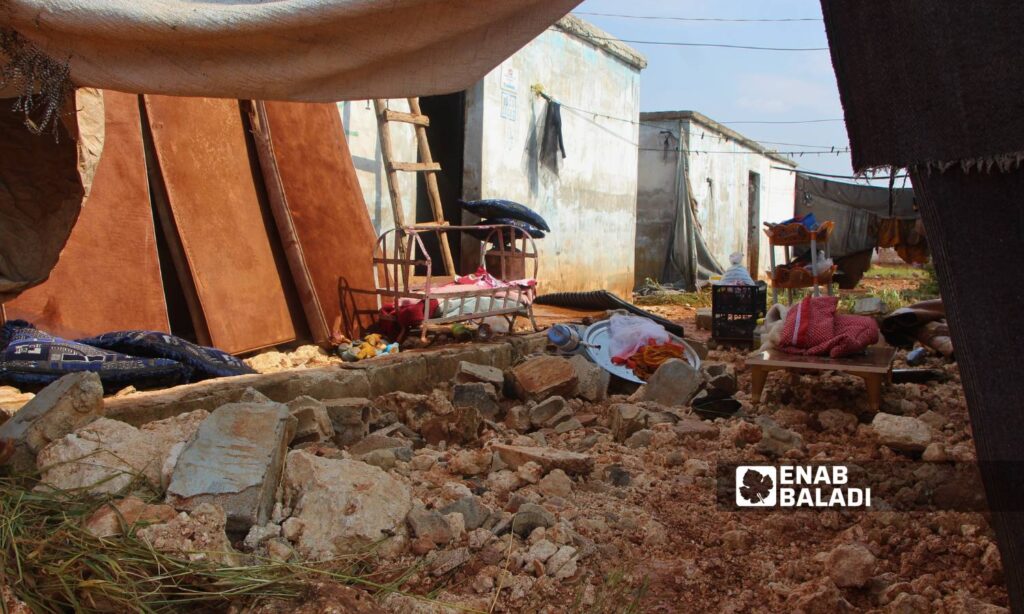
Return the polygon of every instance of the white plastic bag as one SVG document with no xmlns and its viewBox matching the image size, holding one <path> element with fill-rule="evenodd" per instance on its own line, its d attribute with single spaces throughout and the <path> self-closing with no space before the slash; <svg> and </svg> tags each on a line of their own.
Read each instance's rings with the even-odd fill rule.
<svg viewBox="0 0 1024 614">
<path fill-rule="evenodd" d="M 741 264 L 743 256 L 741 252 L 736 252 L 730 255 L 730 262 L 732 266 L 726 271 L 719 282 L 717 282 L 718 285 L 751 286 L 756 285 L 745 266 Z"/>
<path fill-rule="evenodd" d="M 657 344 L 663 344 L 671 340 L 669 333 L 662 326 L 651 320 L 640 316 L 615 314 L 610 318 L 609 327 L 609 354 L 614 358 L 627 359 L 652 340 Z"/>
</svg>

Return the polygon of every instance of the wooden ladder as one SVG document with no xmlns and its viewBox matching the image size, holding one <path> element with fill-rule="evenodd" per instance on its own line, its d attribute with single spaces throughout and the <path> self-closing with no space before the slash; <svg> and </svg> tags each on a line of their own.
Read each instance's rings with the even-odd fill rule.
<svg viewBox="0 0 1024 614">
<path fill-rule="evenodd" d="M 447 226 L 444 216 L 436 175 L 441 169 L 441 165 L 433 161 L 426 130 L 430 122 L 429 117 L 422 114 L 418 98 L 409 98 L 408 102 L 410 113 L 399 112 L 389 109 L 385 99 L 375 99 L 374 103 L 378 125 L 382 156 L 387 174 L 387 180 L 395 224 L 400 233 L 407 226 L 403 214 L 403 202 L 398 180 L 398 172 L 425 172 L 425 183 L 434 218 L 432 223 L 417 224 L 421 226 Z M 401 162 L 395 161 L 389 125 L 392 121 L 414 125 L 420 162 Z M 442 253 L 448 275 L 455 275 L 456 271 L 447 234 L 443 232 L 438 232 Z"/>
</svg>

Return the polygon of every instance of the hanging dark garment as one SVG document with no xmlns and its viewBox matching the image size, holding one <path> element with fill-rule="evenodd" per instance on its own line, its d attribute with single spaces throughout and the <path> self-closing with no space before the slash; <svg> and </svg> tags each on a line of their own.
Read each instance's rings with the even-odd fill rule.
<svg viewBox="0 0 1024 614">
<path fill-rule="evenodd" d="M 563 160 L 566 156 L 562 132 L 561 105 L 555 101 L 548 98 L 543 129 L 540 154 L 542 164 L 557 175 L 559 171 L 559 152 Z"/>
</svg>

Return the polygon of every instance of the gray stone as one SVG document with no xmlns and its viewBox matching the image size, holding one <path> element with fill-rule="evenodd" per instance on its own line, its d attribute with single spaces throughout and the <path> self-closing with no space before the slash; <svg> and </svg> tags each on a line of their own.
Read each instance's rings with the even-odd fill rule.
<svg viewBox="0 0 1024 614">
<path fill-rule="evenodd" d="M 354 456 L 361 456 L 376 450 L 391 449 L 408 446 L 409 442 L 404 439 L 375 433 L 366 437 L 360 441 L 348 447 L 348 451 Z"/>
<path fill-rule="evenodd" d="M 610 427 L 615 440 L 621 442 L 625 441 L 629 436 L 645 427 L 646 423 L 646 410 L 636 405 L 620 403 L 611 406 L 610 411 Z"/>
<path fill-rule="evenodd" d="M 696 312 L 696 325 L 698 329 L 710 331 L 712 326 L 712 308 L 698 308 Z"/>
<path fill-rule="evenodd" d="M 531 429 L 530 408 L 524 405 L 518 405 L 509 409 L 505 418 L 505 426 L 520 433 L 525 433 Z"/>
<path fill-rule="evenodd" d="M 575 418 L 571 418 L 559 423 L 554 430 L 556 434 L 562 434 L 583 428 L 583 425 Z"/>
<path fill-rule="evenodd" d="M 702 420 L 689 417 L 684 417 L 677 422 L 673 429 L 680 437 L 693 437 L 712 440 L 717 439 L 719 435 L 719 428 Z"/>
<path fill-rule="evenodd" d="M 355 397 L 351 398 L 331 399 L 323 402 L 325 409 L 334 431 L 334 442 L 340 446 L 347 446 L 364 438 L 369 432 L 369 424 L 373 410 L 373 406 L 369 399 Z"/>
<path fill-rule="evenodd" d="M 411 493 L 408 485 L 402 480 L 380 469 L 358 461 L 317 457 L 297 449 L 288 454 L 284 477 L 283 504 L 293 510 L 292 516 L 302 522 L 296 549 L 306 559 L 323 560 L 362 551 L 374 544 L 379 556 L 390 557 L 399 554 L 406 543 L 406 518 L 412 507 Z"/>
<path fill-rule="evenodd" d="M 895 450 L 906 452 L 923 452 L 932 440 L 931 430 L 926 423 L 916 418 L 882 413 L 877 413 L 872 421 L 871 426 L 877 435 L 879 442 Z"/>
<path fill-rule="evenodd" d="M 569 359 L 578 378 L 577 396 L 592 402 L 599 402 L 607 399 L 611 374 L 582 355 L 576 355 Z"/>
<path fill-rule="evenodd" d="M 643 429 L 634 433 L 627 438 L 624 443 L 628 448 L 640 448 L 649 446 L 653 439 L 654 431 L 647 429 Z"/>
<path fill-rule="evenodd" d="M 48 444 L 62 438 L 75 430 L 104 415 L 103 389 L 99 376 L 91 372 L 80 372 L 64 376 L 47 386 L 24 405 L 8 420 L 0 426 L 0 440 L 11 440 L 16 446 L 12 464 L 22 467 L 31 465 L 35 455 Z"/>
<path fill-rule="evenodd" d="M 817 413 L 816 416 L 818 423 L 825 432 L 855 432 L 859 421 L 856 416 L 838 409 L 828 409 Z"/>
<path fill-rule="evenodd" d="M 465 361 L 460 361 L 455 375 L 453 381 L 458 384 L 478 382 L 490 384 L 497 390 L 501 390 L 504 384 L 504 374 L 501 369 L 490 366 L 476 364 Z"/>
<path fill-rule="evenodd" d="M 881 299 L 877 297 L 867 297 L 856 300 L 853 307 L 853 313 L 859 315 L 869 315 L 882 314 L 887 311 L 885 302 Z"/>
<path fill-rule="evenodd" d="M 845 544 L 837 547 L 829 553 L 827 561 L 828 574 L 839 588 L 860 588 L 865 586 L 874 575 L 876 560 L 875 556 L 864 546 L 860 544 Z"/>
<path fill-rule="evenodd" d="M 406 519 L 413 536 L 417 538 L 426 538 L 438 545 L 448 544 L 453 537 L 451 529 L 444 515 L 435 510 L 429 510 L 420 505 L 416 505 L 410 511 Z"/>
<path fill-rule="evenodd" d="M 291 413 L 296 419 L 296 429 L 292 444 L 310 442 L 323 442 L 330 441 L 334 435 L 334 427 L 323 402 L 307 396 L 301 396 L 288 402 L 287 405 Z"/>
<path fill-rule="evenodd" d="M 497 417 L 500 410 L 493 387 L 489 384 L 480 382 L 456 384 L 453 388 L 452 404 L 457 408 L 467 407 L 476 409 L 484 419 L 493 419 Z"/>
<path fill-rule="evenodd" d="M 606 473 L 608 481 L 613 485 L 619 487 L 627 487 L 631 482 L 631 474 L 620 465 L 616 465 L 607 466 Z"/>
<path fill-rule="evenodd" d="M 526 538 L 532 531 L 538 527 L 548 528 L 554 525 L 555 519 L 553 515 L 541 506 L 533 503 L 523 503 L 513 517 L 511 525 L 512 531 L 521 537 Z"/>
<path fill-rule="evenodd" d="M 789 451 L 795 449 L 803 449 L 804 445 L 801 435 L 777 425 L 773 420 L 765 416 L 760 416 L 754 421 L 761 427 L 762 437 L 756 447 L 758 452 L 778 457 L 784 456 Z"/>
<path fill-rule="evenodd" d="M 566 403 L 564 398 L 560 396 L 553 396 L 534 406 L 530 411 L 530 419 L 531 425 L 535 428 L 542 428 L 555 426 L 549 423 L 558 416 L 564 415 L 564 411 L 566 408 Z M 570 411 L 563 419 L 568 419 L 572 415 Z"/>
<path fill-rule="evenodd" d="M 431 574 L 437 578 L 453 571 L 468 562 L 472 556 L 466 546 L 452 550 L 440 551 L 432 560 L 430 564 Z"/>
<path fill-rule="evenodd" d="M 177 509 L 191 510 L 204 503 L 214 503 L 225 510 L 229 531 L 247 531 L 253 524 L 264 525 L 269 519 L 289 442 L 293 436 L 296 422 L 285 405 L 277 404 L 249 404 L 235 403 L 220 407 L 202 422 L 195 436 L 181 453 L 167 489 L 167 502 Z"/>
<path fill-rule="evenodd" d="M 734 368 L 731 364 L 725 363 L 706 364 L 703 368 L 708 381 L 708 387 L 726 396 L 730 396 L 736 393 L 738 389 L 737 381 Z"/>
<path fill-rule="evenodd" d="M 517 446 L 498 444 L 491 448 L 509 467 L 516 468 L 529 462 L 535 462 L 543 468 L 546 473 L 558 468 L 571 475 L 589 474 L 593 470 L 594 459 L 588 455 L 543 447 Z"/>
<path fill-rule="evenodd" d="M 393 449 L 377 449 L 360 456 L 359 459 L 363 462 L 385 470 L 391 469 L 395 467 L 397 459 Z"/>
<path fill-rule="evenodd" d="M 548 496 L 556 496 L 564 498 L 568 498 L 572 495 L 573 489 L 573 482 L 563 470 L 555 469 L 540 480 L 538 484 L 538 490 L 542 493 Z"/>
<path fill-rule="evenodd" d="M 441 514 L 446 515 L 453 513 L 458 513 L 462 514 L 464 521 L 466 530 L 471 531 L 482 526 L 491 514 L 491 510 L 487 507 L 475 496 L 468 496 L 457 500 L 441 509 Z"/>
<path fill-rule="evenodd" d="M 646 385 L 639 389 L 637 395 L 639 400 L 656 402 L 669 407 L 674 406 L 686 405 L 698 390 L 703 382 L 700 372 L 689 364 L 686 360 L 678 359 L 670 359 L 661 365 L 650 378 Z"/>
</svg>

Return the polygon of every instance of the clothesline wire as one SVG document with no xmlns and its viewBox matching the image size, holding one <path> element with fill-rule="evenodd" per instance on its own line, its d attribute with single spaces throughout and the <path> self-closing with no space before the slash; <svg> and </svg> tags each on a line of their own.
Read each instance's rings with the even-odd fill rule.
<svg viewBox="0 0 1024 614">
<path fill-rule="evenodd" d="M 604 118 L 642 126 L 663 129 L 663 125 L 650 122 L 637 121 L 627 118 L 612 116 L 573 106 L 544 95 L 545 97 L 555 101 L 564 108 L 591 115 Z M 816 145 L 752 139 L 759 143 L 763 143 L 767 144 L 817 148 L 830 150 L 830 152 L 841 146 L 831 145 Z M 725 136 L 712 135 L 708 134 L 706 138 L 713 138 L 722 141 L 735 141 L 736 139 Z M 717 122 L 723 124 L 727 122 Z M 673 137 L 678 138 L 675 134 Z"/>
<path fill-rule="evenodd" d="M 635 15 L 608 13 L 574 11 L 573 14 L 578 15 L 634 19 L 697 22 L 738 22 L 753 23 L 776 22 L 821 22 L 822 18 L 776 18 L 772 19 L 766 18 L 762 19 L 748 18 L 684 17 L 673 16 L 641 15 Z"/>
<path fill-rule="evenodd" d="M 802 169 L 797 169 L 784 167 L 772 166 L 771 169 L 780 170 L 809 175 L 830 178 L 856 180 L 884 180 L 888 181 L 891 175 L 843 175 L 815 172 Z M 903 178 L 908 178 L 908 174 L 896 175 L 896 179 Z"/>
<path fill-rule="evenodd" d="M 758 155 L 838 155 L 850 152 L 849 147 L 832 151 L 778 151 L 774 150 L 758 151 L 723 151 L 682 149 L 682 153 L 715 154 Z M 667 150 L 663 148 L 638 148 L 638 151 L 644 151 L 663 152 L 668 151 L 672 152 L 677 151 L 674 147 Z"/>
<path fill-rule="evenodd" d="M 703 43 L 676 41 L 653 41 L 647 40 L 625 39 L 614 37 L 604 37 L 581 33 L 577 33 L 580 37 L 592 40 L 622 42 L 620 43 L 668 46 L 719 48 L 765 51 L 827 51 L 829 47 L 777 47 L 742 45 L 719 43 Z M 556 28 L 550 29 L 554 31 L 560 31 Z"/>
</svg>

